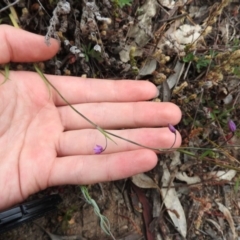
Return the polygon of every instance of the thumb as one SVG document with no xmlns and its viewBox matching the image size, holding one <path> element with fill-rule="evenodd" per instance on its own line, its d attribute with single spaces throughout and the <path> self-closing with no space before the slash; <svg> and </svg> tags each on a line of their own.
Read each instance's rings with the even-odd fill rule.
<svg viewBox="0 0 240 240">
<path fill-rule="evenodd" d="M 49 42 L 52 44 L 48 46 L 46 45 L 44 37 L 39 35 L 35 34 L 19 29 L 13 27 L 8 25 L 0 25 L 0 64 L 7 63 L 11 61 L 14 62 L 32 62 L 41 61 L 49 59 L 54 56 L 57 52 L 59 48 L 59 44 L 58 44 L 57 40 L 53 39 Z"/>
</svg>

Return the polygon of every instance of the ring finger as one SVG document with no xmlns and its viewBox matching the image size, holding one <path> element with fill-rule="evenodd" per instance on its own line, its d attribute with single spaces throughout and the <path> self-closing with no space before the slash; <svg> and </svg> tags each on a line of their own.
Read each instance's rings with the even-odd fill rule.
<svg viewBox="0 0 240 240">
<path fill-rule="evenodd" d="M 58 156 L 88 155 L 94 154 L 93 148 L 97 145 L 100 145 L 104 148 L 106 145 L 106 139 L 98 130 L 94 129 L 83 129 L 85 130 L 80 130 L 63 132 L 60 137 L 57 149 Z M 143 128 L 139 129 L 113 130 L 109 131 L 114 134 L 133 141 L 143 145 L 155 148 L 159 148 L 166 149 L 170 148 L 173 144 L 175 139 L 175 135 L 167 128 Z M 143 148 L 123 140 L 110 136 L 116 143 L 112 142 L 111 140 L 107 140 L 107 147 L 104 153 L 112 153 L 135 150 Z M 173 147 L 179 147 L 181 143 L 181 136 L 177 131 L 176 141 Z M 75 142 L 71 141 L 75 138 Z"/>
</svg>

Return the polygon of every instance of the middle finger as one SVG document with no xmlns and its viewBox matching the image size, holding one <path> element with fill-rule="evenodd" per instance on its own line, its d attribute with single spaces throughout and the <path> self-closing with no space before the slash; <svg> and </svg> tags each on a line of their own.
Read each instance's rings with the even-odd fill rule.
<svg viewBox="0 0 240 240">
<path fill-rule="evenodd" d="M 81 104 L 73 105 L 76 109 L 89 119 L 99 126 L 103 128 L 111 129 L 126 128 L 149 127 L 167 126 L 169 123 L 174 125 L 178 123 L 181 117 L 181 112 L 179 108 L 174 104 L 170 103 L 148 102 L 134 102 L 132 103 L 97 103 Z M 89 128 L 93 128 L 93 126 L 75 112 L 68 106 L 58 107 L 59 114 L 65 131 L 70 130 L 75 130 Z"/>
</svg>

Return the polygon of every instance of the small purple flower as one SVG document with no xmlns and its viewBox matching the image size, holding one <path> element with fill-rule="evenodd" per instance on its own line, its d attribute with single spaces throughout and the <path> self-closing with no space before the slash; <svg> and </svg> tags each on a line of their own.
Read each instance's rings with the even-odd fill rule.
<svg viewBox="0 0 240 240">
<path fill-rule="evenodd" d="M 98 145 L 97 144 L 94 148 L 94 153 L 97 154 L 101 154 L 104 150 L 102 146 Z"/>
<path fill-rule="evenodd" d="M 175 134 L 176 133 L 176 129 L 175 128 L 172 124 L 168 124 L 168 127 L 171 132 Z"/>
<path fill-rule="evenodd" d="M 235 132 L 236 130 L 236 124 L 231 120 L 229 120 L 228 123 L 229 130 L 232 132 Z"/>
</svg>

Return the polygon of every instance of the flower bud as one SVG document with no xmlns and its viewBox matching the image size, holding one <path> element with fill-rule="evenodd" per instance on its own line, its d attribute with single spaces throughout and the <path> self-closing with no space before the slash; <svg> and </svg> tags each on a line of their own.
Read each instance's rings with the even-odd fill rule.
<svg viewBox="0 0 240 240">
<path fill-rule="evenodd" d="M 98 145 L 97 144 L 94 148 L 94 152 L 95 154 L 99 154 L 103 152 L 104 150 L 102 146 Z"/>
<path fill-rule="evenodd" d="M 235 132 L 236 130 L 236 124 L 231 120 L 229 120 L 228 123 L 229 130 L 232 132 Z"/>
<path fill-rule="evenodd" d="M 168 126 L 169 130 L 173 133 L 176 133 L 176 129 L 175 128 L 172 124 L 168 124 Z"/>
</svg>

